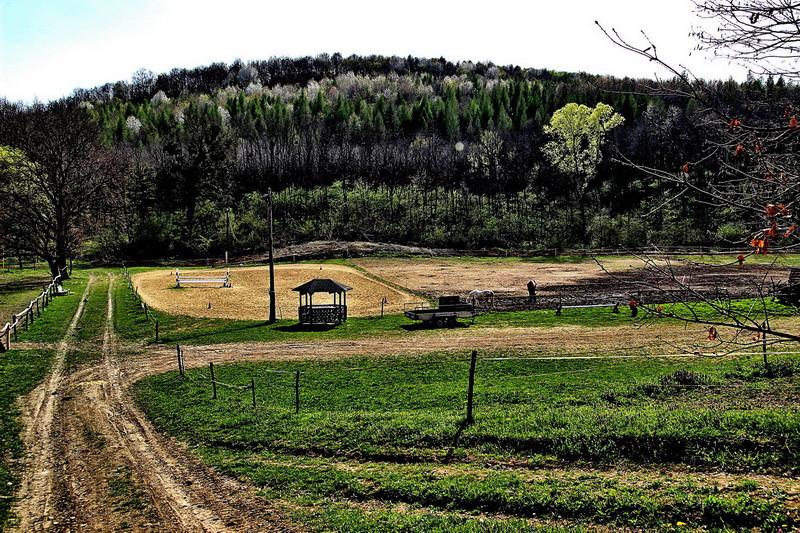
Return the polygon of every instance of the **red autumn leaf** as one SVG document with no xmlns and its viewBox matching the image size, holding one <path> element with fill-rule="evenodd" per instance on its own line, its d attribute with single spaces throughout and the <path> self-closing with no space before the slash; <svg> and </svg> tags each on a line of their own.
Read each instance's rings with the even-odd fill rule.
<svg viewBox="0 0 800 533">
<path fill-rule="evenodd" d="M 798 128 L 797 118 L 793 116 L 790 120 L 789 123 L 789 128 L 793 130 L 797 130 Z"/>
<path fill-rule="evenodd" d="M 779 212 L 779 211 L 778 207 L 773 204 L 767 204 L 765 207 L 767 217 L 771 218 L 776 216 Z"/>
<path fill-rule="evenodd" d="M 745 151 L 744 147 L 742 145 L 738 145 L 735 150 L 733 154 L 734 157 L 737 157 L 742 155 Z"/>
<path fill-rule="evenodd" d="M 713 326 L 711 326 L 708 331 L 708 339 L 711 340 L 715 340 L 718 338 L 718 334 L 716 328 Z"/>
<path fill-rule="evenodd" d="M 685 174 L 688 174 L 689 170 L 689 167 L 688 163 L 686 164 L 684 164 L 682 168 L 682 172 Z"/>
<path fill-rule="evenodd" d="M 786 238 L 790 236 L 798 226 L 796 225 L 791 225 L 784 234 L 784 238 Z"/>
<path fill-rule="evenodd" d="M 729 124 L 729 130 L 732 131 L 736 131 L 738 128 L 740 124 L 738 120 L 739 119 L 732 119 Z"/>
<path fill-rule="evenodd" d="M 757 237 L 752 239 L 750 245 L 756 249 L 755 253 L 760 254 L 767 254 L 768 252 L 769 236 L 762 239 L 760 239 Z"/>
</svg>

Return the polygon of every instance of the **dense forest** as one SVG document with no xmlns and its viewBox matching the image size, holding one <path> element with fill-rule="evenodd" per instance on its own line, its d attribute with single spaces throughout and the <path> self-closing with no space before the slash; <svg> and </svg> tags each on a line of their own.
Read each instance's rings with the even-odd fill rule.
<svg viewBox="0 0 800 533">
<path fill-rule="evenodd" d="M 70 245 L 80 243 L 80 253 L 91 258 L 207 257 L 228 250 L 235 254 L 259 253 L 266 246 L 266 191 L 274 191 L 276 237 L 283 244 L 319 239 L 365 240 L 463 248 L 504 248 L 637 247 L 647 245 L 742 245 L 748 230 L 740 212 L 706 206 L 692 191 L 677 196 L 675 187 L 637 170 L 636 164 L 677 172 L 690 161 L 699 187 L 716 171 L 714 159 L 704 157 L 705 143 L 724 123 L 691 97 L 683 97 L 666 81 L 638 80 L 437 59 L 325 55 L 212 65 L 160 74 L 139 70 L 130 81 L 77 90 L 64 102 L 28 107 L 3 101 L 0 119 L 0 145 L 25 151 L 20 122 L 55 105 L 80 110 L 97 130 L 99 153 L 110 153 L 125 169 L 76 229 Z M 559 141 L 551 123 L 555 114 L 573 102 L 591 108 L 606 103 L 621 119 L 597 141 L 597 155 L 572 167 L 558 163 L 546 146 Z M 769 113 L 764 100 L 781 109 L 798 98 L 798 86 L 771 78 L 702 82 L 715 107 L 740 117 Z M 576 149 L 584 160 L 591 137 L 578 139 Z M 13 239 L 5 239 L 7 251 L 13 253 Z"/>
</svg>

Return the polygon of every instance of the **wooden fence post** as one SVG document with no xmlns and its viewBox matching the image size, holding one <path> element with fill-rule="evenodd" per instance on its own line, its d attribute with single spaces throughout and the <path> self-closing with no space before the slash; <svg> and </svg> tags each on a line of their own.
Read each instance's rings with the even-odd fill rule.
<svg viewBox="0 0 800 533">
<path fill-rule="evenodd" d="M 155 341 L 158 342 L 159 342 L 159 322 L 156 318 L 154 322 L 155 334 Z"/>
<path fill-rule="evenodd" d="M 214 369 L 213 362 L 209 362 L 210 368 L 210 372 L 212 384 L 213 395 L 213 399 L 217 399 L 217 390 L 215 378 L 214 373 Z"/>
<path fill-rule="evenodd" d="M 295 414 L 299 414 L 300 401 L 299 396 L 300 371 L 298 370 L 295 374 Z"/>
<path fill-rule="evenodd" d="M 182 351 L 179 344 L 176 344 L 176 349 L 177 359 L 178 369 L 181 376 L 184 376 L 184 370 L 182 356 Z"/>
<path fill-rule="evenodd" d="M 475 371 L 477 355 L 477 350 L 472 350 L 468 383 L 467 402 L 467 412 L 466 423 L 471 425 L 474 421 L 473 412 L 473 402 L 474 380 Z"/>
<path fill-rule="evenodd" d="M 18 316 L 16 315 L 12 315 L 13 319 L 14 317 L 13 328 L 14 338 L 14 342 L 17 342 L 18 340 L 17 323 L 18 325 Z"/>
</svg>

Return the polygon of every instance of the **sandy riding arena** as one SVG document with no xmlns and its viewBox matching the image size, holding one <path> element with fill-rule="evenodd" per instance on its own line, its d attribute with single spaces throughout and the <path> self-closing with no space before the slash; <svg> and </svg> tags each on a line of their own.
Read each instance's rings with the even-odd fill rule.
<svg viewBox="0 0 800 533">
<path fill-rule="evenodd" d="M 562 290 L 567 286 L 576 286 L 608 277 L 596 263 L 590 259 L 577 263 L 514 262 L 454 259 L 450 258 L 414 259 L 400 258 L 395 259 L 366 258 L 357 260 L 359 266 L 383 279 L 431 297 L 446 295 L 459 295 L 465 297 L 473 289 L 491 289 L 499 296 L 527 296 L 526 282 L 531 279 L 535 279 L 540 293 Z M 612 260 L 606 267 L 615 271 L 630 270 L 630 258 Z"/>
<path fill-rule="evenodd" d="M 188 285 L 184 288 L 175 289 L 175 269 L 162 269 L 135 274 L 132 278 L 133 284 L 139 287 L 140 296 L 153 308 L 173 314 L 201 317 L 260 320 L 268 318 L 269 307 L 268 290 L 269 278 L 268 267 L 231 268 L 231 288 L 223 288 L 219 285 Z M 347 293 L 348 316 L 369 316 L 380 315 L 382 298 L 386 297 L 385 314 L 402 313 L 404 303 L 418 301 L 418 297 L 375 280 L 352 268 L 333 264 L 292 264 L 275 266 L 275 280 L 278 311 L 278 318 L 297 319 L 298 294 L 291 289 L 315 278 L 328 278 L 354 288 Z M 182 277 L 203 276 L 224 276 L 224 269 L 202 270 L 181 270 Z M 316 294 L 314 304 L 332 304 L 332 296 L 327 294 Z"/>
<path fill-rule="evenodd" d="M 357 265 L 380 278 L 432 298 L 444 295 L 459 295 L 465 298 L 471 290 L 493 290 L 498 297 L 527 296 L 527 280 L 536 280 L 538 295 L 598 295 L 623 293 L 641 288 L 640 282 L 644 281 L 669 290 L 668 278 L 641 271 L 643 263 L 635 258 L 627 257 L 602 258 L 603 269 L 588 256 L 585 260 L 561 262 L 531 261 L 513 261 L 453 258 L 365 258 L 356 260 Z M 736 293 L 758 295 L 758 284 L 769 287 L 788 278 L 787 267 L 767 263 L 723 266 L 695 265 L 673 259 L 669 267 L 675 278 L 697 290 L 709 290 L 719 286 Z M 667 268 L 667 263 L 659 260 L 660 267 Z"/>
</svg>

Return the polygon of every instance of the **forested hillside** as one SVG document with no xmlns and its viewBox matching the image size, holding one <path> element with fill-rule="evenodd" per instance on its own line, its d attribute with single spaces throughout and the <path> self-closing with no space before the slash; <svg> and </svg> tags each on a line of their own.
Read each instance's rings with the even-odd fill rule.
<svg viewBox="0 0 800 533">
<path fill-rule="evenodd" d="M 679 191 L 619 162 L 624 157 L 638 164 L 679 172 L 690 161 L 698 186 L 717 170 L 715 160 L 703 158 L 703 144 L 720 129 L 720 119 L 703 111 L 707 107 L 669 91 L 671 83 L 616 78 L 433 59 L 323 55 L 314 57 L 220 64 L 159 74 L 139 70 L 131 80 L 75 92 L 67 104 L 87 111 L 104 146 L 125 157 L 126 174 L 94 214 L 92 230 L 83 232 L 83 253 L 93 257 L 216 256 L 226 249 L 238 254 L 263 251 L 266 240 L 265 192 L 274 190 L 277 239 L 284 244 L 316 239 L 354 239 L 453 247 L 558 248 L 598 246 L 741 244 L 746 236 L 745 221 L 728 211 L 708 208 L 689 192 L 669 202 Z M 554 113 L 569 103 L 610 105 L 625 121 L 602 137 L 599 155 L 586 162 L 587 137 L 576 143 L 581 165 L 559 165 L 544 147 L 559 140 L 548 128 Z M 705 83 L 718 108 L 740 117 L 766 113 L 797 100 L 797 86 L 772 79 Z M 33 111 L 6 102 L 3 107 L 7 125 Z M 0 127 L 0 145 L 17 146 L 18 128 Z"/>
</svg>

